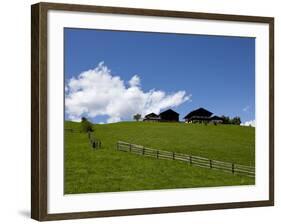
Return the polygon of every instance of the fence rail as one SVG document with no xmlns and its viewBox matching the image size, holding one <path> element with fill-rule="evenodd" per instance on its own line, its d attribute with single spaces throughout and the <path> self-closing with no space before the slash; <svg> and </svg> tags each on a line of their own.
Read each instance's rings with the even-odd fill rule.
<svg viewBox="0 0 281 224">
<path fill-rule="evenodd" d="M 247 176 L 251 177 L 255 177 L 255 167 L 248 166 L 215 160 L 210 159 L 198 156 L 189 155 L 181 153 L 167 151 L 154 149 L 142 146 L 121 141 L 117 141 L 117 150 L 134 153 L 140 155 L 144 156 L 153 157 L 157 159 L 162 159 L 177 160 L 189 163 L 191 165 L 207 168 L 219 170 L 235 174 Z"/>
</svg>

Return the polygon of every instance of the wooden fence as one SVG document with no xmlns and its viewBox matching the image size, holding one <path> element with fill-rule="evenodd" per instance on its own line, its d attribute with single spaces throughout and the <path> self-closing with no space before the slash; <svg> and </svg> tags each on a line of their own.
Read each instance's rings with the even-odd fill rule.
<svg viewBox="0 0 281 224">
<path fill-rule="evenodd" d="M 219 161 L 197 156 L 189 155 L 181 153 L 153 149 L 142 146 L 121 141 L 117 141 L 117 150 L 134 153 L 139 155 L 153 157 L 157 159 L 162 159 L 177 160 L 189 163 L 190 165 L 219 170 L 232 173 L 251 177 L 255 177 L 255 167 L 248 166 L 242 165 L 226 162 Z"/>
<path fill-rule="evenodd" d="M 93 132 L 87 132 L 89 143 L 92 148 L 95 149 L 101 148 L 101 143 L 100 139 L 95 138 L 92 133 Z M 82 130 L 74 129 L 63 129 L 66 131 L 72 133 L 83 133 L 83 131 Z"/>
<path fill-rule="evenodd" d="M 96 149 L 101 148 L 101 141 L 93 136 L 92 132 L 88 132 L 88 136 L 89 142 L 92 148 Z"/>
</svg>

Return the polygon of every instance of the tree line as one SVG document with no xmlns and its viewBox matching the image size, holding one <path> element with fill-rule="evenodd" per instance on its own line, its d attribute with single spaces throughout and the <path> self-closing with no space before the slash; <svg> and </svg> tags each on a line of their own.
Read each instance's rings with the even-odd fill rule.
<svg viewBox="0 0 281 224">
<path fill-rule="evenodd" d="M 224 116 L 225 115 L 221 116 L 221 117 L 223 121 L 222 123 L 224 124 L 228 124 L 239 125 L 241 124 L 241 120 L 240 117 L 236 116 L 236 117 L 231 118 L 228 116 Z"/>
</svg>

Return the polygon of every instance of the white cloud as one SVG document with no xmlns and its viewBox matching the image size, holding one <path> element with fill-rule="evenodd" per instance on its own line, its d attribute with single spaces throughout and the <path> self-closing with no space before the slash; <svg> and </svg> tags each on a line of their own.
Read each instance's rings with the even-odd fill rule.
<svg viewBox="0 0 281 224">
<path fill-rule="evenodd" d="M 110 70 L 102 62 L 94 69 L 83 72 L 76 78 L 72 78 L 67 82 L 66 87 L 68 91 L 66 92 L 65 105 L 67 115 L 70 120 L 80 120 L 82 116 L 85 116 L 93 119 L 97 116 L 102 115 L 106 115 L 109 117 L 107 121 L 109 123 L 125 120 L 131 120 L 133 115 L 137 113 L 144 115 L 151 112 L 158 113 L 163 109 L 171 107 L 175 107 L 191 99 L 191 95 L 186 95 L 186 91 L 179 91 L 174 93 L 168 94 L 163 91 L 153 89 L 145 93 L 141 88 L 140 78 L 138 75 L 134 75 L 129 81 L 129 85 L 127 88 L 119 76 L 112 75 Z"/>
<path fill-rule="evenodd" d="M 129 85 L 132 87 L 141 85 L 140 84 L 140 80 L 141 81 L 138 75 L 134 75 L 129 81 Z"/>
<path fill-rule="evenodd" d="M 255 120 L 249 120 L 251 121 L 246 121 L 246 122 L 239 124 L 242 126 L 248 126 L 255 127 Z"/>
<path fill-rule="evenodd" d="M 250 106 L 248 105 L 242 109 L 244 112 L 248 112 L 250 108 Z"/>
</svg>

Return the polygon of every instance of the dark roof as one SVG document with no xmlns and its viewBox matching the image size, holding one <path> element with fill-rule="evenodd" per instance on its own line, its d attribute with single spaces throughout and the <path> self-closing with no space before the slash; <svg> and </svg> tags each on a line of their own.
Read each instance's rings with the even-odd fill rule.
<svg viewBox="0 0 281 224">
<path fill-rule="evenodd" d="M 183 118 L 185 119 L 189 119 L 194 116 L 199 116 L 210 117 L 213 113 L 203 108 L 199 108 L 199 109 L 192 111 Z"/>
<path fill-rule="evenodd" d="M 221 117 L 217 116 L 213 116 L 209 119 L 214 120 L 223 120 Z"/>
<path fill-rule="evenodd" d="M 158 115 L 154 113 L 150 113 L 150 114 L 145 115 L 145 118 L 149 117 L 153 117 L 158 118 L 159 116 Z"/>
<path fill-rule="evenodd" d="M 175 114 L 179 115 L 180 114 L 171 109 L 167 109 L 169 110 L 164 111 L 159 114 L 160 116 L 164 114 Z"/>
</svg>

